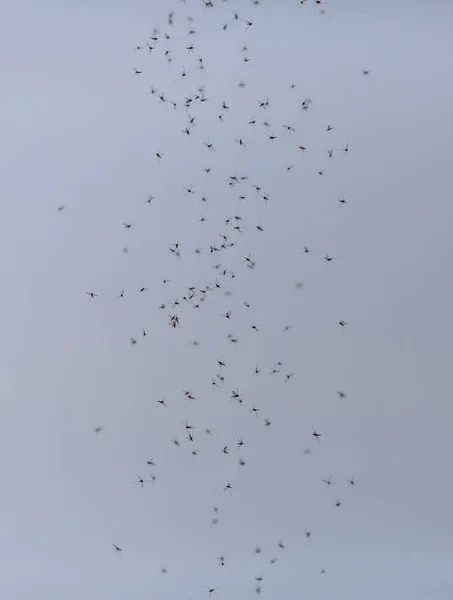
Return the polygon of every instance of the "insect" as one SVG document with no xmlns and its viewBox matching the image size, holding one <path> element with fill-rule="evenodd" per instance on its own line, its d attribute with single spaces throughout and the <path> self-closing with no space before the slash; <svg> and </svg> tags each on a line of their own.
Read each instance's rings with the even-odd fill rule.
<svg viewBox="0 0 453 600">
<path fill-rule="evenodd" d="M 334 262 L 338 257 L 335 258 L 330 256 L 327 254 L 321 259 L 324 260 L 326 262 L 326 266 L 329 263 Z"/>
<path fill-rule="evenodd" d="M 254 413 L 257 419 L 258 419 L 258 413 L 260 409 L 255 407 L 253 404 L 253 408 L 248 412 L 253 413 Z"/>
<path fill-rule="evenodd" d="M 320 437 L 323 435 L 317 432 L 313 429 L 312 432 L 312 436 L 319 444 L 320 442 Z"/>
<path fill-rule="evenodd" d="M 89 302 L 92 301 L 95 303 L 95 300 L 98 296 L 99 295 L 93 292 L 85 292 L 89 297 Z"/>
<path fill-rule="evenodd" d="M 285 124 L 287 125 L 283 125 L 283 128 L 288 132 L 290 136 L 291 134 L 291 132 L 295 132 L 296 131 L 294 127 L 290 124 Z"/>
<path fill-rule="evenodd" d="M 188 73 L 189 72 L 184 69 L 183 69 L 180 75 L 175 81 L 182 81 L 187 75 Z"/>
<path fill-rule="evenodd" d="M 144 486 L 145 480 L 139 475 L 138 474 L 138 478 L 136 482 L 134 487 L 140 486 L 142 489 Z"/>
</svg>

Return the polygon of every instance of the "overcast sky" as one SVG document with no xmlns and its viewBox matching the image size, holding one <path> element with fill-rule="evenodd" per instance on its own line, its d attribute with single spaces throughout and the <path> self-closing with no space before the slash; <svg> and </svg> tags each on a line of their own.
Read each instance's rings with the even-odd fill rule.
<svg viewBox="0 0 453 600">
<path fill-rule="evenodd" d="M 0 25 L 2 88 L 0 159 L 2 314 L 0 376 L 0 532 L 1 596 L 13 599 L 203 599 L 211 586 L 218 600 L 255 598 L 255 577 L 262 576 L 262 600 L 289 597 L 348 600 L 393 598 L 438 600 L 452 597 L 451 357 L 452 353 L 452 101 L 451 71 L 453 8 L 449 2 L 323 2 L 325 14 L 311 1 L 216 2 L 211 10 L 198 2 L 5 0 Z M 184 97 L 192 97 L 202 85 L 207 101 L 184 108 Z M 221 233 L 235 246 L 211 255 L 209 247 L 222 244 Z M 211 290 L 185 302 L 189 286 Z M 150 55 L 146 45 L 157 26 L 160 38 Z M 194 442 L 186 441 L 185 421 L 194 426 Z M 170 328 L 169 315 L 178 313 L 180 327 Z M 239 390 L 243 405 L 229 401 L 233 390 Z M 165 94 L 166 103 L 149 93 L 151 86 Z M 166 24 L 169 10 L 175 9 L 173 26 Z M 231 176 L 249 178 L 230 187 Z M 307 98 L 313 101 L 305 112 L 299 106 Z M 168 249 L 179 243 L 179 258 Z M 241 257 L 251 255 L 253 270 Z M 268 97 L 267 111 L 257 103 Z M 189 404 L 184 389 L 196 396 Z M 280 373 L 269 375 L 280 360 Z M 196 69 L 199 55 L 206 69 Z M 139 474 L 147 482 L 135 487 Z"/>
</svg>

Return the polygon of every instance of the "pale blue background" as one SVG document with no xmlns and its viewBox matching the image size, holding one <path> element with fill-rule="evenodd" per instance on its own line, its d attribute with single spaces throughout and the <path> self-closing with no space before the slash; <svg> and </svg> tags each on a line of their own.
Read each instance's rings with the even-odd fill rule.
<svg viewBox="0 0 453 600">
<path fill-rule="evenodd" d="M 452 100 L 451 72 L 453 8 L 450 2 L 325 2 L 326 15 L 292 2 L 235 3 L 240 15 L 255 22 L 248 32 L 240 22 L 221 32 L 221 24 L 232 16 L 233 2 L 206 11 L 200 2 L 175 3 L 175 61 L 170 68 L 163 58 L 163 40 L 152 57 L 132 50 L 158 26 L 164 31 L 169 2 L 6 0 L 2 6 L 0 28 L 2 88 L 0 162 L 2 309 L 0 379 L 0 593 L 4 599 L 207 598 L 206 587 L 216 586 L 218 600 L 254 598 L 254 576 L 263 575 L 262 598 L 306 597 L 356 600 L 364 598 L 450 599 L 453 593 L 451 492 L 452 222 Z M 178 296 L 184 286 L 215 281 L 214 262 L 233 268 L 238 277 L 228 285 L 235 296 L 213 295 L 200 311 L 180 309 L 181 329 L 171 331 L 157 306 Z M 184 109 L 173 110 L 147 95 L 151 83 L 177 101 L 204 80 L 210 103 L 189 111 L 198 117 L 193 140 L 183 137 Z M 242 215 L 244 232 L 237 251 L 214 258 L 194 256 L 193 248 L 219 242 L 225 216 Z M 298 131 L 269 145 L 260 126 L 254 131 L 245 124 L 263 96 L 270 96 L 269 120 L 279 136 L 290 121 Z M 271 195 L 267 209 L 249 184 L 245 203 L 235 201 L 242 188 L 228 189 L 228 175 L 245 173 Z M 134 489 L 136 474 L 147 475 L 144 460 L 156 459 L 156 485 Z M 231 365 L 224 389 L 211 391 L 218 355 Z M 198 457 L 192 457 L 181 431 L 184 419 L 196 425 Z M 294 377 L 289 385 L 267 374 L 278 359 Z M 188 13 L 195 17 L 194 58 L 185 52 Z M 234 444 L 241 435 L 246 441 L 242 455 L 248 464 L 238 473 Z M 350 144 L 349 156 L 328 161 L 326 148 Z M 247 411 L 253 403 L 273 422 L 269 431 Z M 232 109 L 225 126 L 215 122 L 223 99 Z M 227 402 L 234 387 L 245 395 L 242 409 Z M 254 252 L 257 269 L 246 270 L 238 256 Z M 182 245 L 180 261 L 169 255 L 168 247 L 177 238 Z M 306 96 L 313 100 L 312 110 L 302 114 L 297 107 Z M 181 390 L 192 389 L 198 402 L 188 407 Z M 193 68 L 198 51 L 204 55 L 205 74 Z M 249 45 L 250 65 L 241 63 L 240 46 Z M 209 137 L 218 149 L 212 157 L 201 143 Z M 231 326 L 217 315 L 230 309 L 236 320 Z M 324 434 L 319 446 L 310 439 L 312 426 Z M 219 505 L 219 525 L 210 527 L 214 504 Z M 226 344 L 230 330 L 241 339 L 237 347 Z M 326 252 L 339 259 L 326 267 L 320 259 Z M 236 489 L 230 497 L 221 490 L 228 479 Z M 198 196 L 186 197 L 183 186 L 193 184 Z M 221 553 L 227 558 L 227 572 L 215 564 Z M 84 291 L 99 293 L 97 304 L 89 303 Z M 175 81 L 183 68 L 192 69 L 184 82 Z M 348 204 L 337 211 L 337 198 L 349 195 Z M 162 395 L 169 405 L 166 410 L 154 409 Z M 327 489 L 321 480 L 331 475 L 337 484 Z M 247 150 L 235 146 L 236 136 L 247 140 Z M 251 375 L 256 363 L 264 370 L 258 380 Z M 296 152 L 299 142 L 309 148 L 304 158 Z M 158 148 L 165 154 L 159 167 L 153 154 Z M 124 549 L 121 558 L 112 553 L 112 542 Z M 338 401 L 336 389 L 345 389 L 348 400 Z M 343 317 L 350 326 L 343 332 L 336 323 Z M 212 164 L 212 179 L 204 176 L 204 165 Z M 211 203 L 204 208 L 198 200 L 204 192 Z M 159 283 L 164 276 L 173 281 L 167 290 Z M 128 304 L 115 298 L 124 287 Z M 175 435 L 182 441 L 179 450 L 170 443 Z M 257 222 L 265 227 L 263 235 L 252 230 Z M 260 326 L 259 335 L 247 329 L 253 322 Z M 240 302 L 251 301 L 250 318 Z M 144 204 L 149 193 L 157 197 L 153 205 Z M 304 244 L 318 254 L 304 256 Z M 146 72 L 134 79 L 134 66 Z M 232 457 L 221 454 L 228 443 Z M 211 439 L 201 432 L 211 426 Z"/>
</svg>

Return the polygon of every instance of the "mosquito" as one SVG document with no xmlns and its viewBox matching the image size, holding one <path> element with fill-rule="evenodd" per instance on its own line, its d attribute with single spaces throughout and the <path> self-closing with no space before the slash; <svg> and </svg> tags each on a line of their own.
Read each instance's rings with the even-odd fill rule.
<svg viewBox="0 0 453 600">
<path fill-rule="evenodd" d="M 312 102 L 310 99 L 305 99 L 300 105 L 301 110 L 306 111 L 308 110 Z"/>
<path fill-rule="evenodd" d="M 289 124 L 285 125 L 283 125 L 283 127 L 289 134 L 291 137 L 291 132 L 295 132 L 295 130 L 293 126 Z"/>
<path fill-rule="evenodd" d="M 257 419 L 258 419 L 258 413 L 260 409 L 255 407 L 253 404 L 253 408 L 249 410 L 250 413 L 254 413 Z"/>
<path fill-rule="evenodd" d="M 326 262 L 326 266 L 329 263 L 334 262 L 338 257 L 335 258 L 330 256 L 327 254 L 321 259 L 324 260 Z"/>
<path fill-rule="evenodd" d="M 253 268 L 255 265 L 255 261 L 251 258 L 254 256 L 250 253 L 249 252 L 248 256 L 241 256 L 241 257 L 246 265 L 250 268 Z"/>
<path fill-rule="evenodd" d="M 320 437 L 323 435 L 317 432 L 313 428 L 312 432 L 312 436 L 319 444 L 320 442 Z"/>
<path fill-rule="evenodd" d="M 184 68 L 180 75 L 175 81 L 182 81 L 182 79 L 184 79 L 190 71 L 186 71 Z"/>
<path fill-rule="evenodd" d="M 145 480 L 139 475 L 138 474 L 138 478 L 136 482 L 134 487 L 140 486 L 142 489 L 144 486 Z"/>
<path fill-rule="evenodd" d="M 95 300 L 98 296 L 99 295 L 93 292 L 85 292 L 89 297 L 89 302 L 92 301 L 95 303 L 96 300 Z"/>
</svg>

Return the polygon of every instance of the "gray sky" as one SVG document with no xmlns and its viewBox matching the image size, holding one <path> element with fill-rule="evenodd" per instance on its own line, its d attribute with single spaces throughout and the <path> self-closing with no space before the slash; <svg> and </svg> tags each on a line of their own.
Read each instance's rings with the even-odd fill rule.
<svg viewBox="0 0 453 600">
<path fill-rule="evenodd" d="M 451 492 L 451 320 L 452 186 L 451 155 L 453 87 L 449 81 L 453 8 L 448 2 L 325 2 L 325 16 L 309 2 L 216 2 L 214 9 L 204 9 L 201 2 L 73 2 L 9 0 L 3 3 L 0 36 L 3 86 L 1 119 L 2 323 L 0 450 L 2 458 L 0 526 L 1 597 L 18 599 L 133 598 L 208 598 L 207 589 L 215 586 L 217 600 L 254 598 L 255 576 L 263 576 L 261 598 L 304 596 L 314 599 L 451 598 L 453 590 Z M 210 292 L 198 311 L 187 303 L 171 307 L 191 287 L 213 286 L 217 277 L 223 288 Z M 181 133 L 189 121 L 182 101 L 202 84 L 209 101 L 189 108 L 196 121 L 191 140 Z M 132 50 L 147 41 L 154 26 L 173 35 L 171 41 L 160 39 L 153 53 Z M 208 246 L 221 243 L 221 232 L 237 245 L 212 257 Z M 224 383 L 212 390 L 219 356 L 225 361 Z M 178 105 L 176 110 L 149 94 L 151 84 Z M 195 443 L 185 442 L 184 421 L 195 425 Z M 242 234 L 223 223 L 235 215 L 241 216 Z M 134 488 L 138 473 L 148 480 L 153 472 L 157 482 Z M 181 327 L 170 329 L 167 316 L 177 310 Z M 215 263 L 234 271 L 235 279 L 215 272 Z M 230 188 L 228 177 L 237 174 L 250 179 Z M 256 267 L 248 270 L 240 257 L 253 253 Z M 235 388 L 243 395 L 243 406 L 229 402 Z M 253 190 L 254 183 L 270 196 L 268 204 Z M 181 247 L 179 259 L 167 249 L 177 240 Z M 257 100 L 270 99 L 268 111 L 259 111 Z M 313 101 L 307 113 L 298 107 L 306 97 Z M 175 8 L 174 27 L 166 25 L 167 13 Z M 211 526 L 214 504 L 219 508 L 218 525 Z M 187 37 L 189 15 L 198 34 Z M 284 362 L 280 374 L 268 375 L 278 361 Z M 189 405 L 182 390 L 190 390 L 197 398 Z M 323 434 L 319 445 L 311 437 L 313 428 Z M 223 100 L 231 108 L 218 122 Z M 163 56 L 166 48 L 173 49 L 171 66 Z M 202 143 L 211 140 L 217 149 L 211 154 Z M 326 265 L 321 258 L 327 253 L 338 260 Z M 289 122 L 296 131 L 289 136 L 282 127 Z M 151 456 L 157 464 L 151 471 L 144 464 Z M 195 69 L 201 53 L 206 71 Z M 112 551 L 113 542 L 123 549 L 121 557 Z M 242 63 L 244 43 L 251 61 Z M 86 290 L 100 295 L 90 303 Z M 233 322 L 220 318 L 231 309 Z M 216 563 L 224 555 L 227 571 Z M 269 143 L 264 132 L 279 136 Z M 168 406 L 155 408 L 163 396 Z M 248 410 L 259 407 L 258 420 Z M 229 480 L 234 492 L 222 491 Z M 193 56 L 184 48 L 194 42 Z M 234 143 L 241 136 L 248 148 Z M 233 23 L 234 8 L 242 19 Z"/>
</svg>

